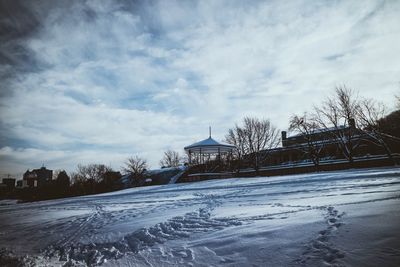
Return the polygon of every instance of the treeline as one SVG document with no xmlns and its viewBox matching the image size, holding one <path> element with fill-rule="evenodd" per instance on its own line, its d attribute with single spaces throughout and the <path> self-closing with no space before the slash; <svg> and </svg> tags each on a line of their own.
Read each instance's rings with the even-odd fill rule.
<svg viewBox="0 0 400 267">
<path fill-rule="evenodd" d="M 33 201 L 68 197 L 101 193 L 108 192 L 121 189 L 123 187 L 117 183 L 121 177 L 120 172 L 116 172 L 106 165 L 100 164 L 90 164 L 86 165 L 78 165 L 77 170 L 69 175 L 65 170 L 56 170 L 53 175 L 53 179 L 44 183 L 37 187 L 30 187 L 16 188 L 12 195 L 23 201 Z"/>
<path fill-rule="evenodd" d="M 36 187 L 18 187 L 8 191 L 1 192 L 0 198 L 16 198 L 25 201 L 34 201 L 76 196 L 104 193 L 119 190 L 126 188 L 133 187 L 144 186 L 146 183 L 148 165 L 146 160 L 136 155 L 127 159 L 120 171 L 112 169 L 111 167 L 103 164 L 89 164 L 85 165 L 79 164 L 74 171 L 69 174 L 64 170 L 58 170 L 54 171 L 52 180 L 45 182 Z M 183 163 L 184 158 L 174 151 L 169 150 L 164 153 L 163 157 L 160 161 L 160 167 L 176 167 Z"/>
<path fill-rule="evenodd" d="M 69 174 L 64 170 L 56 170 L 53 174 L 53 179 L 38 187 L 32 187 L 16 188 L 12 191 L 8 192 L 4 197 L 21 199 L 23 201 L 33 201 L 68 197 L 104 193 L 123 189 L 125 188 L 143 186 L 146 184 L 146 172 L 148 168 L 148 164 L 145 159 L 136 155 L 127 159 L 121 171 L 114 170 L 109 166 L 102 164 L 89 164 L 85 165 L 79 164 L 75 170 Z M 181 164 L 184 159 L 175 151 L 167 150 L 160 162 L 160 167 L 175 167 Z"/>
<path fill-rule="evenodd" d="M 147 161 L 137 156 L 136 156 L 128 159 L 122 172 L 113 170 L 111 167 L 103 164 L 89 164 L 85 165 L 79 164 L 74 172 L 72 172 L 69 176 L 65 170 L 56 170 L 53 175 L 53 179 L 38 187 L 33 187 L 17 188 L 13 191 L 9 193 L 8 197 L 15 197 L 24 201 L 33 201 L 58 198 L 93 194 L 104 193 L 119 190 L 127 187 L 144 186 L 144 174 L 147 168 Z M 122 181 L 123 174 L 127 180 Z"/>
</svg>

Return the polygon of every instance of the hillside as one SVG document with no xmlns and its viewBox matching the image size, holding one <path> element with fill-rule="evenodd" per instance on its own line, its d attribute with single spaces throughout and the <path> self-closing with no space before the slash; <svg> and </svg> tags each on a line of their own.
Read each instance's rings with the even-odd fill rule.
<svg viewBox="0 0 400 267">
<path fill-rule="evenodd" d="M 136 188 L 105 194 L 21 204 L 5 201 L 0 204 L 0 265 L 29 264 L 58 266 L 91 266 L 95 265 L 112 266 L 246 266 L 250 265 L 261 266 L 399 266 L 400 259 L 400 168 L 380 168 L 376 169 L 352 170 L 287 176 L 229 179 Z"/>
</svg>

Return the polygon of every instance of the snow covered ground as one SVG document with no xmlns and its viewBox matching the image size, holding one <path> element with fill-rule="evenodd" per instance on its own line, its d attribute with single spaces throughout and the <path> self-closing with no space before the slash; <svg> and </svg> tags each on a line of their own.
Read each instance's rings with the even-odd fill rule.
<svg viewBox="0 0 400 267">
<path fill-rule="evenodd" d="M 112 266 L 400 266 L 400 168 L 380 168 L 273 177 L 242 178 L 137 188 L 99 195 L 21 204 L 0 201 L 0 265 L 77 266 L 95 265 Z"/>
</svg>

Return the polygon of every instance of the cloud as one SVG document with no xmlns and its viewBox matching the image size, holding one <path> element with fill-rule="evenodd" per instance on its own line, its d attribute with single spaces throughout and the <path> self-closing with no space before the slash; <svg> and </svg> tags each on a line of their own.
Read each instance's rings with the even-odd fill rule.
<svg viewBox="0 0 400 267">
<path fill-rule="evenodd" d="M 394 94 L 399 91 L 400 57 L 396 50 L 400 45 L 400 4 L 396 2 L 364 1 L 309 2 L 305 1 L 255 1 L 250 4 L 239 1 L 153 1 L 149 2 L 113 1 L 72 1 L 64 2 L 45 1 L 40 3 L 20 2 L 3 4 L 0 25 L 1 31 L 0 76 L 3 84 L 0 94 L 0 128 L 1 171 L 18 173 L 27 168 L 40 166 L 44 162 L 58 168 L 73 169 L 78 163 L 87 162 L 113 163 L 115 167 L 129 155 L 140 154 L 148 159 L 155 168 L 165 149 L 181 150 L 186 145 L 206 137 L 208 125 L 212 125 L 216 139 L 223 139 L 226 131 L 246 115 L 251 115 L 270 118 L 280 128 L 285 129 L 291 114 L 308 110 L 340 83 L 359 90 L 365 97 L 373 97 L 390 105 Z"/>
</svg>

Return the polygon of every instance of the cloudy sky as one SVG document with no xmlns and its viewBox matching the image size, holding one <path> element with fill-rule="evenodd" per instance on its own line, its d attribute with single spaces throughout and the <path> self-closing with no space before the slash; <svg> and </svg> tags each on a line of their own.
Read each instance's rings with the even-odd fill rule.
<svg viewBox="0 0 400 267">
<path fill-rule="evenodd" d="M 213 127 L 213 137 L 222 141 L 227 130 L 247 115 L 268 118 L 281 129 L 286 129 L 290 115 L 308 110 L 331 92 L 335 86 L 344 84 L 359 91 L 364 97 L 373 97 L 387 104 L 390 108 L 394 106 L 393 95 L 400 91 L 400 1 L 169 1 L 25 1 L 1 0 L 0 8 L 0 174 L 20 174 L 28 168 L 36 168 L 43 164 L 53 169 L 64 168 L 71 172 L 78 163 L 103 163 L 119 169 L 127 157 L 137 155 L 147 158 L 152 168 L 156 168 L 164 150 L 171 149 L 182 151 L 184 146 L 207 137 L 209 124 Z"/>
</svg>

